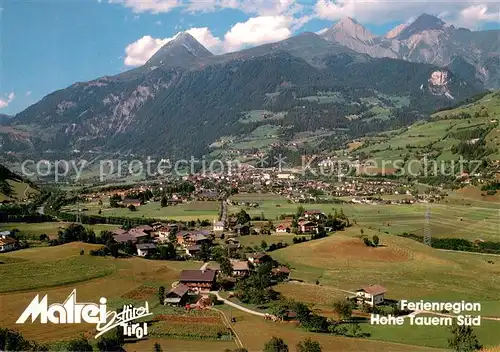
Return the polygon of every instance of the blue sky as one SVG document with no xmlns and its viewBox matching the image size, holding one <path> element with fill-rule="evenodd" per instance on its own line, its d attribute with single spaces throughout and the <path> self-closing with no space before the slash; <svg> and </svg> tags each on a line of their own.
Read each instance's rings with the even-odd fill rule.
<svg viewBox="0 0 500 352">
<path fill-rule="evenodd" d="M 353 0 L 313 0 L 309 1 L 287 0 L 149 0 L 145 1 L 137 0 L 24 1 L 0 0 L 0 109 L 0 113 L 15 114 L 55 90 L 64 88 L 78 81 L 86 81 L 105 75 L 117 74 L 142 63 L 157 49 L 181 31 L 187 30 L 212 51 L 218 53 L 237 50 L 246 47 L 279 40 L 304 31 L 318 31 L 332 25 L 342 17 L 352 16 L 375 34 L 383 34 L 397 25 L 411 20 L 423 12 L 427 12 L 438 15 L 448 22 L 471 28 L 498 28 L 498 4 L 478 1 L 462 1 L 456 4 L 424 1 L 414 2 L 410 0 L 403 3 L 392 0 L 372 0 L 369 4 Z"/>
</svg>

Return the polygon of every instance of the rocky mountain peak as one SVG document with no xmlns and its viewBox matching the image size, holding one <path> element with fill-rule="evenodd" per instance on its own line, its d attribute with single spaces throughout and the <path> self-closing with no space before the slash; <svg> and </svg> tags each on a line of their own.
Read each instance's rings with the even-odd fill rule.
<svg viewBox="0 0 500 352">
<path fill-rule="evenodd" d="M 200 43 L 190 34 L 186 32 L 181 32 L 174 39 L 168 42 L 162 47 L 150 58 L 146 64 L 146 66 L 165 66 L 163 65 L 181 67 L 187 63 L 191 63 L 195 59 L 213 56 L 213 54 Z"/>
<path fill-rule="evenodd" d="M 437 17 L 425 13 L 421 15 L 414 21 L 404 29 L 400 33 L 397 37 L 397 39 L 402 40 L 408 39 L 408 38 L 417 33 L 424 32 L 424 31 L 441 29 L 445 27 L 446 23 Z"/>
<path fill-rule="evenodd" d="M 378 38 L 371 33 L 362 25 L 355 20 L 349 17 L 346 17 L 341 20 L 332 27 L 321 34 L 322 37 L 328 41 L 338 43 L 355 51 L 356 52 L 367 54 L 373 57 L 390 57 L 394 58 L 398 56 L 390 46 L 391 45 L 382 46 Z"/>
<path fill-rule="evenodd" d="M 364 26 L 359 23 L 354 19 L 350 17 L 346 17 L 342 19 L 326 32 L 324 34 L 325 36 L 329 32 L 342 33 L 346 35 L 362 41 L 371 41 L 374 37 Z"/>
</svg>

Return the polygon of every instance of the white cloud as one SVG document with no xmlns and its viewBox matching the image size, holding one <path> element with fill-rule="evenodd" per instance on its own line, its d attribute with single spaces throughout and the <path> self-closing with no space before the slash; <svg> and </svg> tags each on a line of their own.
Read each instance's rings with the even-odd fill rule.
<svg viewBox="0 0 500 352">
<path fill-rule="evenodd" d="M 427 0 L 408 0 L 404 1 L 396 0 L 318 0 L 314 7 L 315 14 L 318 18 L 332 20 L 338 20 L 347 16 L 353 17 L 362 23 L 381 24 L 397 21 L 404 23 L 413 18 L 423 13 L 430 13 L 438 16 L 448 23 L 455 23 L 470 26 L 475 24 L 476 26 L 488 21 L 500 21 L 498 3 L 492 0 L 466 0 L 458 2 Z"/>
<path fill-rule="evenodd" d="M 33 93 L 31 91 L 27 91 L 26 94 L 26 96 L 29 96 Z"/>
<path fill-rule="evenodd" d="M 231 52 L 247 47 L 284 40 L 292 35 L 307 22 L 314 18 L 337 20 L 347 16 L 353 17 L 362 23 L 379 24 L 394 22 L 408 23 L 422 13 L 432 11 L 446 22 L 467 27 L 480 25 L 485 22 L 498 21 L 499 5 L 491 0 L 466 0 L 452 3 L 447 1 L 425 0 L 407 0 L 403 2 L 399 0 L 318 0 L 308 5 L 302 5 L 296 0 L 149 0 L 107 0 L 113 3 L 118 3 L 133 9 L 135 13 L 146 12 L 158 13 L 171 11 L 174 7 L 181 7 L 190 12 L 204 12 L 227 8 L 232 8 L 256 15 L 243 22 L 236 23 L 227 31 L 222 40 L 214 35 L 207 27 L 193 28 L 186 30 L 203 45 L 215 53 Z M 164 45 L 175 38 L 154 38 L 148 35 L 143 37 L 126 47 L 125 65 L 130 66 L 142 65 Z M 182 26 L 176 25 L 176 30 L 181 30 Z M 327 30 L 323 29 L 318 34 Z"/>
<path fill-rule="evenodd" d="M 168 12 L 183 4 L 178 0 L 109 0 L 109 3 L 113 3 L 120 4 L 128 8 L 130 8 L 136 13 L 150 12 L 155 14 Z"/>
<path fill-rule="evenodd" d="M 275 42 L 286 39 L 292 35 L 294 31 L 301 27 L 313 17 L 311 16 L 305 16 L 297 18 L 292 16 L 278 15 L 280 16 L 261 16 L 253 17 L 244 22 L 237 23 L 230 28 L 224 36 L 223 40 L 213 35 L 209 28 L 205 27 L 193 28 L 184 31 L 190 34 L 205 47 L 215 54 L 236 51 L 246 47 Z M 128 66 L 137 66 L 142 65 L 150 58 L 164 45 L 175 38 L 180 32 L 170 38 L 157 38 L 147 35 L 128 45 L 125 50 L 126 54 L 124 62 Z M 290 2 L 290 0 L 281 0 L 286 1 Z"/>
<path fill-rule="evenodd" d="M 299 12 L 305 7 L 296 0 L 107 0 L 111 3 L 120 4 L 131 9 L 136 13 L 149 12 L 155 14 L 169 12 L 176 8 L 184 8 L 186 11 L 194 13 L 201 12 L 210 12 L 222 9 L 232 9 L 239 10 L 246 13 L 255 15 L 264 16 L 291 15 Z"/>
<path fill-rule="evenodd" d="M 125 49 L 126 54 L 124 62 L 126 66 L 137 66 L 142 65 L 148 61 L 160 48 L 172 40 L 182 32 L 178 32 L 175 36 L 168 38 L 154 38 L 148 35 L 143 37 L 136 41 L 128 45 Z M 221 40 L 213 35 L 207 27 L 200 28 L 192 28 L 186 31 L 186 32 L 190 34 L 206 48 L 214 52 L 219 52 L 222 48 Z"/>
<path fill-rule="evenodd" d="M 335 20 L 347 16 L 345 13 L 344 6 L 346 6 L 344 1 L 335 2 L 327 0 L 318 0 L 315 6 L 315 10 L 318 17 L 324 19 Z"/>
<path fill-rule="evenodd" d="M 225 51 L 234 51 L 246 46 L 252 46 L 284 40 L 292 35 L 292 30 L 289 28 L 293 25 L 294 21 L 293 17 L 283 16 L 260 16 L 258 17 L 250 18 L 248 21 L 235 24 L 225 35 L 224 40 L 224 45 Z"/>
<path fill-rule="evenodd" d="M 481 5 L 473 5 L 464 9 L 460 11 L 459 15 L 456 21 L 456 23 L 461 25 L 465 27 L 472 28 L 477 26 L 478 22 L 500 22 L 500 14 L 498 6 L 492 11 L 488 11 L 488 6 L 483 4 Z"/>
<path fill-rule="evenodd" d="M 208 49 L 213 52 L 217 53 L 221 51 L 221 45 L 222 43 L 220 38 L 214 36 L 211 32 L 206 26 L 201 28 L 192 28 L 186 31 L 186 32 L 190 34 L 199 42 Z"/>
<path fill-rule="evenodd" d="M 142 65 L 152 56 L 164 45 L 170 41 L 175 38 L 156 39 L 151 37 L 152 36 L 147 35 L 134 42 L 130 44 L 125 48 L 126 56 L 124 61 L 125 65 L 130 66 L 137 66 Z"/>
<path fill-rule="evenodd" d="M 208 12 L 224 9 L 235 9 L 256 17 L 285 16 L 294 18 L 295 24 L 291 27 L 294 31 L 313 17 L 331 20 L 337 20 L 347 16 L 355 18 L 362 23 L 381 24 L 398 21 L 403 23 L 425 12 L 430 12 L 448 22 L 469 27 L 473 26 L 477 27 L 486 22 L 500 21 L 499 16 L 500 8 L 497 0 L 463 0 L 458 2 L 446 0 L 312 0 L 305 1 L 294 0 L 107 0 L 111 3 L 120 4 L 137 13 L 149 12 L 154 14 L 170 12 L 174 9 L 179 8 L 191 13 Z M 308 15 L 312 10 L 313 16 Z"/>
<path fill-rule="evenodd" d="M 0 109 L 2 109 L 8 107 L 11 102 L 15 99 L 15 94 L 14 92 L 10 92 L 5 99 L 1 98 L 0 99 Z"/>
<path fill-rule="evenodd" d="M 256 14 L 260 16 L 267 16 L 290 15 L 297 14 L 303 10 L 304 6 L 298 3 L 297 0 L 276 0 L 272 1 L 268 0 L 224 0 L 220 2 L 220 7 L 225 8 L 234 8 L 250 14 Z M 202 1 L 194 0 L 194 2 L 204 2 Z"/>
</svg>

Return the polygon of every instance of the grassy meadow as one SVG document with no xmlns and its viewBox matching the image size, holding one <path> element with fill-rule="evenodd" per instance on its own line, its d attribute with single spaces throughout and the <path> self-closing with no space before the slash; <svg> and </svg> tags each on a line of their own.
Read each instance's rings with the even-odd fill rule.
<svg viewBox="0 0 500 352">
<path fill-rule="evenodd" d="M 318 209 L 326 213 L 342 210 L 353 223 L 352 227 L 326 238 L 291 246 L 270 253 L 276 260 L 290 265 L 292 269 L 291 277 L 303 282 L 289 282 L 278 285 L 276 289 L 284 296 L 308 303 L 318 313 L 329 317 L 333 314 L 332 303 L 351 294 L 360 287 L 371 284 L 380 284 L 388 289 L 387 298 L 398 299 L 481 302 L 483 316 L 500 317 L 500 279 L 500 256 L 458 252 L 449 252 L 433 249 L 415 241 L 395 236 L 404 232 L 423 235 L 427 207 L 431 209 L 430 229 L 433 237 L 450 237 L 500 241 L 500 207 L 493 197 L 483 197 L 478 189 L 469 188 L 450 192 L 448 197 L 440 203 L 403 205 L 315 204 L 301 204 L 306 209 Z M 445 327 L 417 327 L 406 325 L 401 327 L 373 326 L 363 322 L 362 329 L 371 334 L 369 341 L 378 340 L 437 348 L 447 348 L 447 338 L 449 333 Z M 243 207 L 249 214 L 258 216 L 264 213 L 265 217 L 273 219 L 282 214 L 293 214 L 299 206 L 277 195 L 263 194 L 241 194 L 232 196 L 233 200 L 258 202 L 260 207 L 254 208 Z M 492 332 L 500 327 L 500 322 L 483 320 L 482 326 L 475 329 L 480 340 L 486 346 L 500 345 L 500 339 Z M 382 246 L 377 248 L 366 247 L 360 238 L 362 234 L 369 237 L 376 235 L 381 239 Z M 232 206 L 230 212 L 239 211 L 242 207 Z M 267 237 L 281 237 L 287 235 L 272 235 Z"/>
<path fill-rule="evenodd" d="M 434 237 L 449 237 L 466 238 L 470 240 L 481 239 L 487 241 L 500 241 L 500 206 L 493 197 L 488 199 L 491 201 L 481 200 L 476 193 L 470 195 L 470 199 L 466 198 L 461 190 L 453 193 L 444 202 L 431 204 L 389 205 L 341 204 L 301 204 L 306 209 L 317 209 L 327 214 L 342 210 L 349 218 L 351 222 L 368 229 L 383 233 L 398 234 L 405 232 L 423 235 L 424 227 L 426 222 L 425 214 L 429 206 L 431 211 L 430 228 Z M 275 219 L 282 214 L 294 214 L 299 204 L 295 203 L 290 203 L 284 198 L 278 195 L 270 194 L 238 194 L 230 199 L 237 201 L 249 201 L 258 202 L 259 206 L 255 208 L 235 206 L 229 207 L 229 212 L 238 212 L 241 208 L 253 216 L 259 216 L 263 213 L 267 219 Z M 458 199 L 466 200 L 458 203 Z"/>
<path fill-rule="evenodd" d="M 280 284 L 275 288 L 284 296 L 307 303 L 316 313 L 332 317 L 332 303 L 368 284 L 380 284 L 387 288 L 389 299 L 481 302 L 483 317 L 500 317 L 500 256 L 436 250 L 410 239 L 394 236 L 403 232 L 423 233 L 427 204 L 402 205 L 302 204 L 307 209 L 318 209 L 326 213 L 343 210 L 354 226 L 325 238 L 289 246 L 269 253 L 277 260 L 292 267 L 291 278 L 300 280 Z M 83 333 L 93 334 L 95 327 L 85 324 L 71 325 L 62 330 L 56 326 L 35 324 L 15 325 L 15 321 L 36 294 L 48 294 L 50 302 L 62 302 L 75 287 L 79 301 L 96 301 L 102 296 L 107 297 L 110 309 L 129 303 L 141 304 L 147 300 L 155 313 L 169 317 L 187 314 L 182 311 L 172 311 L 158 304 L 157 288 L 162 285 L 169 288 L 177 279 L 181 269 L 198 269 L 202 264 L 194 261 L 178 262 L 146 260 L 139 258 L 90 257 L 87 252 L 100 245 L 72 243 L 54 247 L 38 247 L 0 254 L 0 277 L 11 277 L 16 279 L 0 281 L 0 326 L 17 329 L 28 338 L 44 342 L 68 339 Z M 226 315 L 237 317 L 233 327 L 248 351 L 258 351 L 273 336 L 283 337 L 292 349 L 299 340 L 309 336 L 319 341 L 325 351 L 371 351 L 375 348 L 390 351 L 430 351 L 447 348 L 448 331 L 443 327 L 382 327 L 361 323 L 363 330 L 372 334 L 368 339 L 355 339 L 301 331 L 292 323 L 272 323 L 226 306 L 218 306 Z M 430 225 L 433 237 L 454 237 L 500 241 L 500 216 L 498 204 L 494 199 L 486 199 L 471 188 L 453 191 L 442 203 L 430 204 L 431 214 Z M 125 345 L 128 351 L 151 350 L 155 340 L 159 342 L 164 350 L 217 351 L 236 347 L 235 341 L 194 340 L 181 337 L 181 331 L 200 323 L 174 324 L 159 322 L 156 330 L 167 329 L 172 335 L 166 336 L 152 335 L 149 339 Z M 163 208 L 154 203 L 143 205 L 135 213 L 125 209 L 108 209 L 117 216 L 129 215 L 172 219 L 212 219 L 218 215 L 218 202 L 194 202 Z M 237 194 L 232 200 L 259 202 L 258 208 L 243 208 L 252 216 L 263 215 L 277 224 L 279 215 L 295 213 L 298 205 L 274 194 Z M 0 224 L 0 229 L 17 229 L 23 233 L 55 235 L 69 223 L 55 222 L 38 224 Z M 500 345 L 500 337 L 494 333 L 500 326 L 500 321 L 483 320 L 482 326 L 474 329 L 484 346 Z M 282 241 L 291 244 L 294 235 L 288 234 L 239 237 L 243 246 L 259 246 L 263 239 L 269 244 Z M 376 235 L 380 238 L 380 248 L 366 247 L 360 238 L 362 234 L 369 237 Z M 89 209 L 86 213 L 97 213 L 97 204 L 78 205 Z M 115 228 L 117 225 L 93 225 L 94 230 Z M 238 212 L 243 207 L 231 206 L 228 213 Z M 212 329 L 212 324 L 202 323 L 203 328 Z"/>
<path fill-rule="evenodd" d="M 250 351 L 262 351 L 263 345 L 274 336 L 282 338 L 288 345 L 290 351 L 294 351 L 295 347 L 298 342 L 307 338 L 311 338 L 319 342 L 322 347 L 323 351 L 333 352 L 350 351 L 376 351 L 399 352 L 403 351 L 414 352 L 419 351 L 423 352 L 428 351 L 442 351 L 442 349 L 419 346 L 413 346 L 405 344 L 384 342 L 372 339 L 352 338 L 348 338 L 330 335 L 307 332 L 296 327 L 295 323 L 289 322 L 274 323 L 263 319 L 262 317 L 251 315 L 241 311 L 233 309 L 227 306 L 221 306 L 220 309 L 224 311 L 227 316 L 235 317 L 236 323 L 232 325 L 244 346 Z"/>
<path fill-rule="evenodd" d="M 72 223 L 66 222 L 46 222 L 42 223 L 0 223 L 0 231 L 7 230 L 11 231 L 14 230 L 18 230 L 20 234 L 33 235 L 38 236 L 42 234 L 47 234 L 51 238 L 57 237 L 59 231 L 69 226 Z M 85 225 L 85 227 L 93 229 L 98 236 L 100 232 L 104 230 L 111 230 L 116 229 L 119 225 L 105 224 L 96 224 L 92 225 Z"/>
<path fill-rule="evenodd" d="M 135 212 L 125 208 L 113 208 L 109 207 L 109 200 L 104 198 L 102 207 L 99 206 L 98 202 L 82 203 L 75 205 L 64 207 L 62 211 L 75 212 L 79 209 L 89 209 L 81 212 L 81 214 L 92 215 L 98 215 L 99 209 L 101 209 L 101 216 L 116 217 L 150 218 L 161 219 L 174 219 L 182 221 L 196 220 L 198 219 L 202 220 L 205 219 L 212 220 L 218 217 L 219 211 L 219 202 L 215 201 L 194 201 L 173 206 L 161 207 L 160 202 L 151 202 L 137 207 Z"/>
<path fill-rule="evenodd" d="M 452 147 L 459 144 L 460 140 L 454 137 L 456 132 L 472 131 L 479 128 L 484 129 L 492 128 L 485 137 L 485 144 L 492 152 L 487 156 L 492 160 L 500 160 L 500 130 L 498 123 L 500 116 L 500 94 L 496 92 L 487 95 L 476 102 L 461 106 L 454 109 L 441 111 L 433 115 L 433 121 L 420 121 L 404 129 L 381 133 L 375 137 L 371 137 L 364 139 L 371 143 L 367 146 L 356 148 L 356 153 L 364 153 L 376 161 L 379 166 L 384 161 L 389 168 L 397 160 L 402 160 L 404 156 L 408 154 L 408 160 L 418 160 L 431 150 L 437 154 L 436 161 L 447 162 L 458 160 L 459 155 L 451 152 Z M 456 118 L 462 113 L 469 113 L 471 118 Z M 421 171 L 417 162 L 411 169 L 416 172 Z M 487 117 L 483 115 L 483 111 L 488 111 Z"/>
<path fill-rule="evenodd" d="M 237 347 L 234 341 L 220 341 L 198 340 L 175 339 L 158 338 L 154 337 L 133 342 L 127 343 L 124 347 L 127 352 L 134 352 L 153 351 L 155 343 L 159 343 L 163 351 L 167 351 L 171 352 L 178 351 L 203 352 L 219 352 L 228 349 L 234 349 Z"/>
<path fill-rule="evenodd" d="M 96 302 L 104 295 L 108 300 L 108 309 L 115 309 L 127 303 L 143 304 L 146 299 L 155 313 L 165 314 L 164 307 L 158 305 L 157 288 L 162 285 L 169 288 L 178 278 L 181 269 L 197 269 L 202 264 L 193 261 L 185 262 L 152 261 L 139 258 L 131 258 L 93 257 L 88 255 L 89 250 L 100 246 L 81 243 L 70 243 L 61 246 L 34 248 L 0 254 L 0 277 L 10 277 L 16 279 L 4 280 L 0 283 L 0 305 L 2 312 L 0 316 L 0 326 L 19 330 L 27 338 L 46 343 L 72 338 L 81 333 L 95 334 L 95 327 L 88 324 L 79 324 L 69 325 L 62 329 L 56 325 L 42 325 L 36 322 L 32 324 L 16 325 L 16 320 L 36 294 L 48 295 L 49 302 L 63 302 L 72 290 L 76 288 L 78 302 Z M 85 251 L 85 255 L 80 255 L 81 248 Z"/>
<path fill-rule="evenodd" d="M 371 284 L 382 284 L 388 291 L 385 298 L 415 300 L 480 302 L 482 306 L 481 316 L 500 317 L 500 279 L 500 256 L 440 251 L 426 246 L 413 240 L 380 233 L 365 229 L 363 234 L 369 237 L 379 235 L 381 246 L 377 248 L 367 247 L 361 240 L 358 225 L 345 231 L 336 233 L 326 238 L 295 245 L 276 251 L 271 254 L 278 261 L 289 264 L 292 269 L 291 277 L 303 281 L 283 283 L 278 286 L 277 290 L 287 297 L 306 302 L 323 314 L 332 313 L 332 302 L 354 293 L 358 288 Z M 394 327 L 372 326 L 367 323 L 362 323 L 363 330 L 371 333 L 370 339 L 383 340 L 400 343 L 446 348 L 448 332 L 445 327 L 420 327 L 410 326 Z M 500 329 L 500 321 L 483 320 L 482 326 L 474 328 L 483 344 L 491 346 L 500 344 L 500 338 L 491 332 Z"/>
<path fill-rule="evenodd" d="M 12 194 L 13 195 L 9 196 L 4 195 L 6 194 L 0 193 L 0 201 L 4 201 L 21 200 L 29 196 L 30 195 L 38 193 L 38 191 L 37 190 L 32 188 L 28 183 L 9 180 L 7 180 L 7 183 L 11 186 L 12 190 Z"/>
</svg>

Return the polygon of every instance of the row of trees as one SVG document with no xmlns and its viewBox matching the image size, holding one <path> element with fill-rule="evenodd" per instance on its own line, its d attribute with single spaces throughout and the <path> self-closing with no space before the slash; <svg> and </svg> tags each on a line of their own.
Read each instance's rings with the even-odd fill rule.
<svg viewBox="0 0 500 352">
<path fill-rule="evenodd" d="M 380 240 L 378 236 L 376 235 L 374 235 L 371 240 L 368 237 L 364 236 L 363 235 L 362 240 L 367 247 L 378 247 Z M 364 232 L 362 228 L 361 231 L 362 236 Z"/>
<path fill-rule="evenodd" d="M 303 303 L 287 299 L 281 299 L 278 301 L 274 302 L 270 309 L 271 313 L 281 319 L 286 319 L 289 313 L 293 312 L 295 316 L 294 319 L 298 320 L 301 328 L 311 332 L 319 332 L 352 337 L 365 337 L 370 335 L 363 332 L 360 326 L 357 322 L 351 321 L 353 306 L 350 301 L 344 300 L 333 303 L 333 311 L 337 314 L 338 320 L 330 320 L 325 317 L 315 314 Z"/>
<path fill-rule="evenodd" d="M 289 352 L 289 346 L 285 343 L 283 339 L 277 337 L 273 337 L 264 345 L 263 352 Z M 319 342 L 311 339 L 312 338 L 306 338 L 306 339 L 298 342 L 296 346 L 296 352 L 322 352 L 322 348 Z"/>
<path fill-rule="evenodd" d="M 256 304 L 262 304 L 277 299 L 280 295 L 272 289 L 272 270 L 273 266 L 272 263 L 263 263 L 257 267 L 255 271 L 251 273 L 248 277 L 238 281 L 235 287 L 235 294 L 243 303 Z"/>
<path fill-rule="evenodd" d="M 20 351 L 27 352 L 50 351 L 55 349 L 65 351 L 91 352 L 94 351 L 94 346 L 83 335 L 71 340 L 57 343 L 52 346 L 40 344 L 36 342 L 25 339 L 22 334 L 15 330 L 0 328 L 0 351 Z M 99 338 L 96 345 L 97 351 L 103 352 L 122 351 L 125 340 L 121 328 L 118 328 L 113 331 L 105 334 Z"/>
<path fill-rule="evenodd" d="M 5 351 L 27 351 L 31 352 L 46 351 L 50 350 L 49 346 L 43 345 L 26 339 L 18 332 L 14 330 L 0 328 L 0 350 Z M 482 347 L 477 338 L 471 326 L 463 326 L 453 325 L 450 331 L 451 335 L 448 339 L 448 345 L 453 351 L 460 352 L 471 352 L 480 350 Z M 107 333 L 99 339 L 96 346 L 98 351 L 106 352 L 123 350 L 124 338 L 121 328 L 114 331 Z M 95 350 L 92 345 L 83 335 L 76 338 L 65 342 L 60 347 L 64 350 L 68 351 L 91 352 Z M 289 352 L 289 348 L 283 339 L 277 337 L 273 337 L 264 345 L 263 352 Z M 307 337 L 306 339 L 298 342 L 296 348 L 296 352 L 322 352 L 322 348 L 319 342 Z M 155 343 L 153 350 L 155 352 L 162 352 L 161 344 Z M 244 348 L 239 348 L 234 350 L 226 350 L 226 352 L 249 352 Z"/>
<path fill-rule="evenodd" d="M 442 249 L 462 251 L 495 254 L 500 254 L 500 242 L 487 241 L 481 242 L 472 242 L 466 239 L 460 238 L 432 238 L 432 247 Z M 412 239 L 423 243 L 423 236 L 419 236 L 414 234 L 404 232 L 398 236 Z"/>
<path fill-rule="evenodd" d="M 263 352 L 289 352 L 289 348 L 283 339 L 276 337 L 272 337 L 269 341 L 264 344 Z M 305 340 L 299 341 L 296 345 L 296 352 L 322 352 L 322 348 L 319 342 L 314 340 L 310 338 L 306 338 Z M 227 349 L 223 352 L 248 352 L 247 348 L 238 348 L 231 350 Z M 158 352 L 156 349 L 153 351 Z"/>
</svg>

